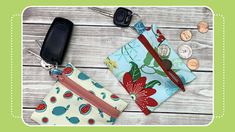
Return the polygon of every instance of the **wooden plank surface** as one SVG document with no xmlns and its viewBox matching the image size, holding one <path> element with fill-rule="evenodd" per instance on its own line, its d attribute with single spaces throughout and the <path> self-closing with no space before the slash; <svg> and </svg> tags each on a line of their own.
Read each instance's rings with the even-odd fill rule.
<svg viewBox="0 0 235 132">
<path fill-rule="evenodd" d="M 147 116 L 140 112 L 123 112 L 116 121 L 115 124 L 116 125 L 190 125 L 194 124 L 199 125 L 208 125 L 211 121 L 213 117 L 212 115 L 206 115 L 188 114 L 180 114 L 180 117 L 178 114 L 170 113 L 151 113 L 151 115 Z M 31 109 L 24 109 L 23 112 L 24 117 L 23 118 L 26 123 L 33 125 L 37 125 L 39 124 L 32 120 L 31 121 L 30 117 L 33 112 L 33 110 Z"/>
<path fill-rule="evenodd" d="M 137 33 L 130 28 L 106 27 L 77 26 L 74 29 L 73 35 L 70 44 L 68 48 L 68 52 L 65 57 L 64 63 L 63 65 L 67 64 L 68 62 L 72 62 L 74 65 L 82 67 L 106 67 L 104 64 L 104 59 L 109 55 L 125 44 L 132 40 L 133 38 L 137 37 Z M 197 30 L 192 30 L 193 36 L 192 40 L 189 42 L 184 42 L 180 40 L 179 35 L 182 29 L 171 29 L 163 28 L 161 30 L 174 48 L 177 51 L 178 46 L 182 44 L 188 44 L 192 46 L 193 52 L 193 57 L 200 59 L 200 66 L 198 70 L 207 70 L 212 71 L 213 43 L 212 40 L 213 31 L 209 31 L 208 33 L 204 34 L 197 32 Z M 23 29 L 23 44 L 24 42 L 23 49 L 23 65 L 38 65 L 38 61 L 35 59 L 29 59 L 33 56 L 27 53 L 28 48 L 34 49 L 37 52 L 38 48 L 34 41 L 37 39 L 43 41 L 45 35 L 50 25 L 44 25 L 24 24 Z"/>
<path fill-rule="evenodd" d="M 25 51 L 30 48 L 37 51 L 38 49 L 34 41 L 36 39 L 43 41 L 45 35 L 54 17 L 59 16 L 67 18 L 75 23 L 73 33 L 63 65 L 70 62 L 93 78 L 95 80 L 103 84 L 109 90 L 116 94 L 129 103 L 128 107 L 114 125 L 203 125 L 207 124 L 211 121 L 213 114 L 213 56 L 213 17 L 211 11 L 205 7 L 127 7 L 142 16 L 143 20 L 148 24 L 152 23 L 157 24 L 162 32 L 176 51 L 179 44 L 189 44 L 193 49 L 193 57 L 198 58 L 200 62 L 200 67 L 195 72 L 197 79 L 187 86 L 185 93 L 179 92 L 162 104 L 155 112 L 148 116 L 144 116 L 137 106 L 117 80 L 107 68 L 103 62 L 105 58 L 126 43 L 137 37 L 137 34 L 132 29 L 115 27 L 112 23 L 112 19 L 100 15 L 93 12 L 86 7 L 29 7 L 23 14 L 23 94 L 23 117 L 25 122 L 32 125 L 37 124 L 29 118 L 34 108 L 46 95 L 49 92 L 54 81 L 49 77 L 47 72 L 40 67 L 39 62 Z M 180 32 L 185 29 L 191 29 L 194 38 L 189 42 L 182 42 L 179 37 Z M 196 28 L 197 23 L 202 20 L 208 21 L 210 28 L 209 32 L 204 34 L 199 33 Z M 105 7 L 107 10 L 114 11 L 117 7 Z"/>
<path fill-rule="evenodd" d="M 203 20 L 208 21 L 210 27 L 213 28 L 212 18 L 213 18 L 211 10 L 206 7 L 126 7 L 141 16 L 142 19 L 148 23 L 154 23 L 161 27 L 185 28 L 196 28 L 199 21 Z M 94 12 L 86 7 L 49 7 L 30 7 L 25 10 L 23 17 L 23 22 L 26 23 L 50 24 L 55 17 L 59 16 L 70 19 L 72 21 L 77 25 L 93 25 L 98 26 L 103 25 L 110 26 L 114 26 L 112 21 L 109 17 L 105 17 L 101 15 Z M 113 12 L 118 8 L 116 7 L 100 7 Z"/>
<path fill-rule="evenodd" d="M 196 72 L 197 79 L 190 84 L 191 85 L 186 86 L 186 92 L 178 92 L 175 96 L 171 97 L 168 101 L 162 104 L 161 107 L 157 108 L 156 111 L 161 112 L 165 112 L 198 113 L 207 113 L 212 114 L 212 106 L 210 106 L 212 101 L 212 94 L 213 90 L 211 86 L 212 84 L 212 72 Z M 35 67 L 24 67 L 23 70 L 24 74 L 23 78 L 24 82 L 23 83 L 24 87 L 23 96 L 23 107 L 35 108 L 48 93 L 51 89 L 51 86 L 56 82 L 48 75 L 49 74 L 41 69 L 43 68 Z M 87 74 L 95 80 L 99 82 L 109 90 L 116 94 L 121 98 L 128 102 L 129 106 L 127 107 L 126 111 L 140 111 L 140 110 L 132 99 L 128 95 L 124 88 L 120 85 L 118 81 L 112 74 L 108 69 L 98 69 L 78 68 Z"/>
</svg>

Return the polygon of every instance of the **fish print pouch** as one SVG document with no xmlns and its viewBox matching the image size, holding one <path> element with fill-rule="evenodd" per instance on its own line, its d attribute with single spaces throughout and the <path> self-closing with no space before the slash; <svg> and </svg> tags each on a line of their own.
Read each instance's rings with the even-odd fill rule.
<svg viewBox="0 0 235 132">
<path fill-rule="evenodd" d="M 127 107 L 127 103 L 122 100 L 116 95 L 112 93 L 107 90 L 101 85 L 95 81 L 90 78 L 84 73 L 75 68 L 72 64 L 67 64 L 65 68 L 63 69 L 62 73 L 58 78 L 52 89 L 49 93 L 43 100 L 36 108 L 31 117 L 31 119 L 42 125 L 112 125 L 121 112 Z"/>
<path fill-rule="evenodd" d="M 105 59 L 105 63 L 113 73 L 133 99 L 141 110 L 147 115 L 156 109 L 159 105 L 165 101 L 180 89 L 184 90 L 184 85 L 192 81 L 196 78 L 195 74 L 191 72 L 181 59 L 179 57 L 165 38 L 156 25 L 151 25 L 151 27 L 146 28 L 141 21 L 134 25 L 135 30 L 139 33 L 139 37 L 126 44 L 115 52 L 113 53 Z M 158 52 L 158 47 L 162 45 L 169 48 L 167 56 L 160 56 Z M 168 60 L 166 64 L 162 64 L 165 62 L 162 60 Z"/>
</svg>

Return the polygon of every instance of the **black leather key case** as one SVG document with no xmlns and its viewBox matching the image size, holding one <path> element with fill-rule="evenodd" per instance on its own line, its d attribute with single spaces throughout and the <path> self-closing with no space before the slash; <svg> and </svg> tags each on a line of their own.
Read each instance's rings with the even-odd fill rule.
<svg viewBox="0 0 235 132">
<path fill-rule="evenodd" d="M 41 56 L 43 60 L 50 64 L 56 65 L 56 64 L 60 65 L 62 63 L 65 52 L 72 34 L 73 24 L 72 22 L 66 19 L 58 17 L 56 17 L 53 21 L 46 35 L 40 52 L 40 56 Z"/>
</svg>

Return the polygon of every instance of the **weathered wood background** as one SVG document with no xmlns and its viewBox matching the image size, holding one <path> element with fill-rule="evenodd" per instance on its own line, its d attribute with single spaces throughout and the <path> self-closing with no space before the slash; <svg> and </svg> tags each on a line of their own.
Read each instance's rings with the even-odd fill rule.
<svg viewBox="0 0 235 132">
<path fill-rule="evenodd" d="M 95 80 L 101 83 L 109 90 L 116 94 L 129 103 L 127 108 L 118 119 L 115 125 L 206 125 L 212 120 L 213 116 L 213 27 L 213 14 L 208 8 L 202 7 L 127 7 L 134 12 L 139 14 L 146 23 L 148 25 L 153 23 L 158 25 L 165 36 L 176 50 L 180 44 L 185 43 L 191 45 L 193 49 L 193 57 L 198 58 L 200 62 L 200 66 L 198 70 L 194 71 L 198 78 L 187 86 L 185 93 L 179 92 L 164 103 L 154 112 L 148 116 L 144 115 L 108 69 L 103 62 L 106 57 L 117 49 L 137 36 L 137 34 L 130 28 L 121 28 L 113 26 L 112 19 L 96 13 L 90 10 L 86 7 L 31 7 L 26 9 L 23 15 L 23 117 L 25 122 L 32 125 L 38 124 L 29 118 L 37 105 L 47 94 L 50 90 L 54 80 L 49 77 L 47 72 L 41 68 L 38 60 L 26 52 L 28 48 L 38 51 L 39 50 L 34 41 L 36 39 L 43 40 L 51 23 L 55 17 L 60 16 L 71 20 L 75 25 L 71 41 L 68 48 L 62 68 L 68 62 L 73 63 L 77 68 L 85 72 Z M 185 29 L 191 29 L 194 38 L 189 42 L 182 42 L 179 37 L 180 32 Z M 210 28 L 209 32 L 202 34 L 197 31 L 197 23 L 202 20 L 206 20 L 209 24 Z M 117 7 L 101 7 L 114 12 Z"/>
</svg>

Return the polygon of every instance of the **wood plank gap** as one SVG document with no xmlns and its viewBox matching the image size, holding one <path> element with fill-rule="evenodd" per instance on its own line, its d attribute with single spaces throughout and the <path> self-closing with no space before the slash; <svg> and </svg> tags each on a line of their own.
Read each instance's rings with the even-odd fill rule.
<svg viewBox="0 0 235 132">
<path fill-rule="evenodd" d="M 78 66 L 74 66 L 77 68 L 91 69 L 108 69 L 108 67 L 90 67 Z M 211 70 L 192 70 L 192 72 L 214 72 Z M 25 67 L 42 67 L 39 65 L 22 65 Z M 65 68 L 65 66 L 58 66 L 58 68 Z"/>
<path fill-rule="evenodd" d="M 154 111 L 150 113 L 157 113 L 172 114 L 184 114 L 187 115 L 185 114 L 196 115 L 214 115 L 211 113 L 197 113 L 183 112 L 160 112 Z M 132 111 L 126 110 L 128 111 L 124 110 L 123 112 L 127 112 L 131 113 L 135 112 L 133 113 L 142 113 L 142 111 Z M 28 110 L 33 110 L 36 108 L 34 107 L 23 107 L 23 109 Z"/>
<path fill-rule="evenodd" d="M 211 70 L 190 70 L 193 72 L 214 72 Z"/>
<path fill-rule="evenodd" d="M 187 115 L 185 114 L 194 115 L 214 115 L 211 113 L 196 113 L 182 112 L 160 112 L 154 111 L 150 113 L 157 113 L 170 114 L 182 114 Z M 133 112 L 138 113 L 142 113 L 142 111 L 125 111 L 123 112 L 128 112 L 132 113 Z"/>
<path fill-rule="evenodd" d="M 74 66 L 77 68 L 91 69 L 108 69 L 108 67 L 90 67 L 78 66 Z M 39 65 L 22 65 L 25 67 L 42 67 Z M 64 68 L 67 66 L 58 66 L 58 68 Z"/>
<path fill-rule="evenodd" d="M 159 26 L 159 28 L 168 29 L 183 29 L 181 30 L 185 29 L 183 30 L 187 29 L 196 30 L 198 29 L 194 27 L 189 27 L 185 28 L 181 27 L 173 27 L 163 26 Z M 74 24 L 74 26 L 82 26 L 86 27 L 84 26 L 97 27 L 118 27 L 114 25 L 86 25 Z M 21 24 L 25 24 L 30 25 L 30 24 L 35 25 L 51 25 L 51 23 L 29 23 L 25 22 Z M 213 28 L 209 27 L 209 30 L 213 30 Z"/>
</svg>

